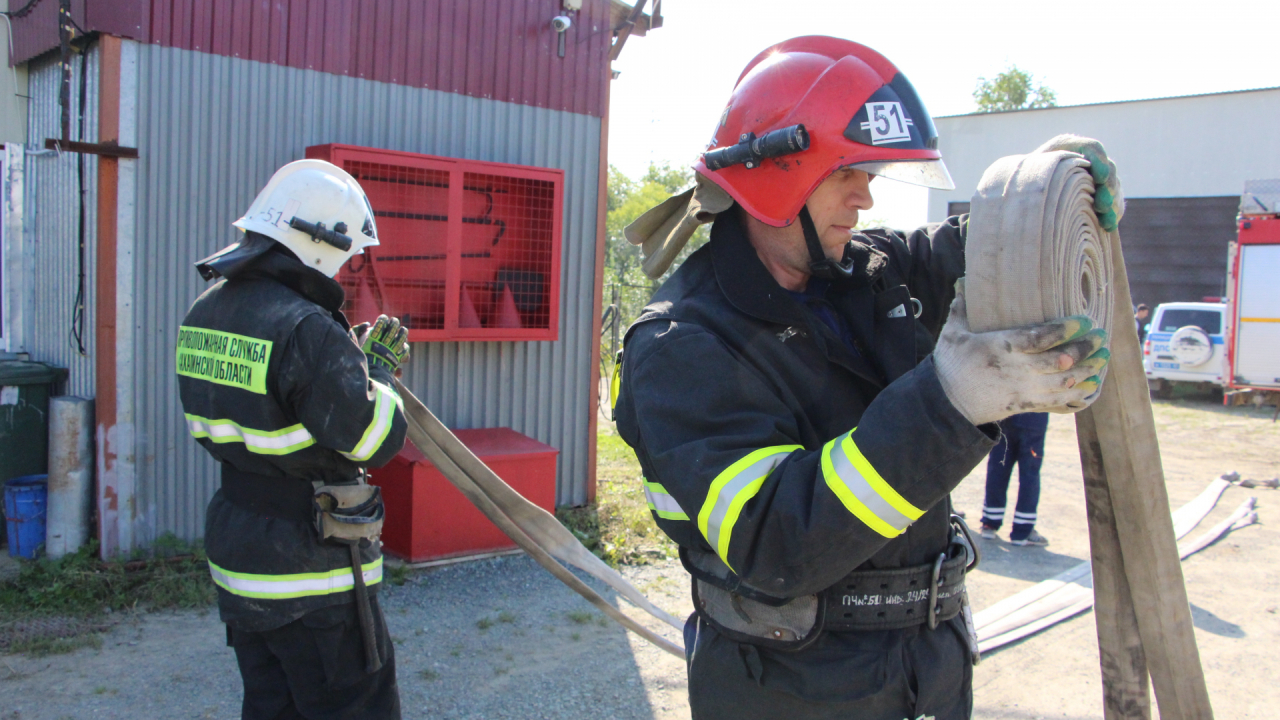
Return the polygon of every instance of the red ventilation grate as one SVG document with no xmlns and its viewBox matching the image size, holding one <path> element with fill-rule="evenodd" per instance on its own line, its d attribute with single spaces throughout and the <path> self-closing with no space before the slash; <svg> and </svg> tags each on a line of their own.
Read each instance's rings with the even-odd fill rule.
<svg viewBox="0 0 1280 720">
<path fill-rule="evenodd" d="M 336 276 L 348 294 L 344 310 L 352 324 L 374 319 L 379 313 L 397 317 L 409 329 L 411 341 L 452 340 L 554 340 L 558 338 L 560 245 L 563 172 L 558 170 L 462 160 L 341 145 L 308 147 L 307 157 L 331 161 L 353 175 L 364 188 L 376 217 L 380 245 L 352 258 Z"/>
</svg>

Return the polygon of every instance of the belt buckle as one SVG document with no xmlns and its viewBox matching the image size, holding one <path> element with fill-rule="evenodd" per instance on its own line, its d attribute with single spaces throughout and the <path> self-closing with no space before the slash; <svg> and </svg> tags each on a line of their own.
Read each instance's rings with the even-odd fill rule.
<svg viewBox="0 0 1280 720">
<path fill-rule="evenodd" d="M 947 553 L 944 552 L 939 554 L 933 565 L 931 576 L 930 590 L 928 600 L 929 604 L 928 611 L 928 626 L 930 630 L 935 630 L 938 624 L 937 615 L 940 605 L 937 598 L 940 574 L 942 566 L 947 557 Z"/>
<path fill-rule="evenodd" d="M 951 514 L 951 524 L 953 529 L 952 544 L 958 544 L 965 548 L 969 561 L 966 565 L 965 572 L 970 572 L 977 568 L 981 560 L 981 555 L 978 544 L 974 542 L 972 534 L 964 519 L 957 515 Z"/>
</svg>

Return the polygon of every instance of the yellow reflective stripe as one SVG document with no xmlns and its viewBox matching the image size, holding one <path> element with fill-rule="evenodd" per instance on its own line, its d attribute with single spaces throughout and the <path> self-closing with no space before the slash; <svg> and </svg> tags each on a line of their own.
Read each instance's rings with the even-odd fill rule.
<svg viewBox="0 0 1280 720">
<path fill-rule="evenodd" d="M 823 448 L 821 463 L 824 478 L 828 486 L 848 510 L 870 528 L 885 537 L 893 538 L 899 535 L 925 512 L 911 504 L 887 483 L 864 456 L 853 440 L 852 432 L 828 442 Z"/>
<path fill-rule="evenodd" d="M 313 445 L 316 441 L 303 425 L 297 424 L 275 431 L 263 431 L 244 427 L 229 419 L 217 419 L 213 420 L 190 414 L 185 414 L 190 433 L 197 439 L 206 438 L 217 444 L 239 442 L 243 443 L 249 452 L 268 455 L 282 455 L 291 453 Z"/>
<path fill-rule="evenodd" d="M 732 568 L 727 557 L 733 528 L 745 503 L 757 494 L 764 481 L 776 465 L 783 461 L 793 451 L 803 448 L 799 445 L 761 447 L 731 465 L 719 474 L 712 483 L 698 517 L 699 529 L 723 561 Z"/>
<path fill-rule="evenodd" d="M 371 379 L 376 395 L 374 417 L 361 438 L 350 452 L 341 452 L 346 457 L 357 462 L 366 461 L 374 455 L 388 435 L 392 425 L 396 408 L 402 407 L 402 401 L 392 389 L 376 381 Z"/>
<path fill-rule="evenodd" d="M 615 364 L 611 378 L 609 391 L 610 395 L 610 404 L 611 412 L 616 410 L 616 406 L 620 390 L 622 363 L 621 364 L 623 350 L 619 350 L 615 359 Z"/>
<path fill-rule="evenodd" d="M 689 520 L 688 516 L 682 509 L 674 498 L 667 492 L 663 486 L 646 480 L 643 484 L 646 498 L 649 509 L 660 518 L 671 520 Z"/>
<path fill-rule="evenodd" d="M 260 599 L 288 599 L 344 592 L 354 588 L 354 576 L 350 568 L 322 572 L 276 575 L 251 574 L 226 570 L 209 561 L 210 571 L 215 584 L 234 595 Z M 362 566 L 362 573 L 367 586 L 381 581 L 383 561 L 380 557 Z"/>
</svg>

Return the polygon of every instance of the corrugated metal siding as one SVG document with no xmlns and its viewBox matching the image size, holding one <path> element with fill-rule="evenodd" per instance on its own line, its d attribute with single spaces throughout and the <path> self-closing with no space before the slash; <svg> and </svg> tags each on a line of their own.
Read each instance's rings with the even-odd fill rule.
<svg viewBox="0 0 1280 720">
<path fill-rule="evenodd" d="M 96 0 L 105 7 L 85 14 L 76 7 L 72 13 L 87 30 L 100 30 L 160 45 L 385 82 L 603 117 L 607 59 L 613 36 L 610 0 L 586 0 L 578 13 L 564 10 L 560 0 L 224 0 L 216 3 L 197 0 Z M 55 3 L 45 3 L 15 25 L 16 58 L 20 61 L 57 46 Z M 550 22 L 557 15 L 572 15 L 574 24 L 566 33 L 565 58 L 558 57 L 558 37 Z"/>
<path fill-rule="evenodd" d="M 30 301 L 23 336 L 33 359 L 68 368 L 70 373 L 65 389 L 67 394 L 94 397 L 94 354 L 97 223 L 97 156 L 83 155 L 85 196 L 86 264 L 84 338 L 87 353 L 82 356 L 70 334 L 79 279 L 79 219 L 80 197 L 77 163 L 82 157 L 74 153 L 36 154 L 29 150 L 25 160 L 24 233 L 26 242 L 32 244 L 35 272 L 24 279 Z M 30 67 L 29 144 L 42 147 L 45 138 L 61 136 L 61 113 L 58 103 L 61 74 L 59 63 L 52 59 Z M 91 142 L 97 139 L 98 53 L 95 46 L 88 57 L 85 139 Z M 80 55 L 72 59 L 71 126 L 72 139 L 77 139 L 81 66 Z"/>
<path fill-rule="evenodd" d="M 562 273 L 561 340 L 552 342 L 416 343 L 406 382 L 451 428 L 506 426 L 560 449 L 556 502 L 576 505 L 586 501 L 587 453 L 597 187 L 600 120 L 595 117 L 156 46 L 144 46 L 139 53 L 139 144 L 136 324 L 139 516 L 153 520 L 152 533 L 170 530 L 188 538 L 202 534 L 204 506 L 217 485 L 215 466 L 186 433 L 172 371 L 172 341 L 188 305 L 205 287 L 192 267 L 193 262 L 236 239 L 231 225 L 278 166 L 303 157 L 306 146 L 342 143 L 463 158 L 557 168 L 565 170 Z"/>
</svg>

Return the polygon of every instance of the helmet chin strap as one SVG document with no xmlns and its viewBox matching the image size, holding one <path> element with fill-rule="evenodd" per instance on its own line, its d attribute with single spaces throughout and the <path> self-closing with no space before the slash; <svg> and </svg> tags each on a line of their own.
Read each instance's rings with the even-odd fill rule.
<svg viewBox="0 0 1280 720">
<path fill-rule="evenodd" d="M 834 280 L 849 279 L 852 275 L 854 262 L 852 258 L 840 261 L 833 260 L 824 253 L 815 226 L 806 206 L 799 212 L 799 218 L 810 257 L 809 270 L 813 276 Z"/>
</svg>

